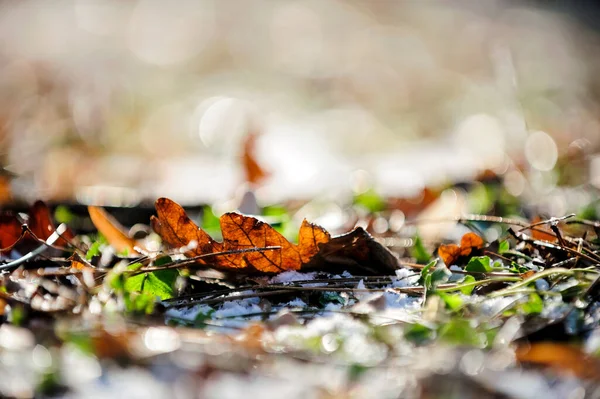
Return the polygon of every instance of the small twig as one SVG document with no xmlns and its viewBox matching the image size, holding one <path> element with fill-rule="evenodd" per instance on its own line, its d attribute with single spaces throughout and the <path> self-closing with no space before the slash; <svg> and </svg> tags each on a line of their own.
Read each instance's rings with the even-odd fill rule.
<svg viewBox="0 0 600 399">
<path fill-rule="evenodd" d="M 64 233 L 67 227 L 64 223 L 58 226 L 58 227 L 43 244 L 34 250 L 25 255 L 20 258 L 13 261 L 0 266 L 0 270 L 7 270 L 15 268 L 39 255 L 45 251 L 49 248 L 60 238 L 60 234 Z"/>
<path fill-rule="evenodd" d="M 558 246 L 554 244 L 544 241 L 536 240 L 532 238 L 521 232 L 516 232 L 509 228 L 508 232 L 512 235 L 518 240 L 526 242 L 536 246 L 543 247 L 563 252 L 567 252 L 576 256 L 582 257 L 594 264 L 600 263 L 600 259 L 597 255 L 592 253 L 594 256 L 590 256 L 585 253 L 581 252 L 581 253 L 573 249 L 568 247 Z"/>
<path fill-rule="evenodd" d="M 192 264 L 201 259 L 219 256 L 252 252 L 260 252 L 274 250 L 278 250 L 282 248 L 279 246 L 270 246 L 266 247 L 259 247 L 243 249 L 230 250 L 218 252 L 214 252 L 206 254 L 203 254 L 179 261 L 176 261 L 159 266 L 153 266 L 140 268 L 140 269 L 133 272 L 133 276 L 134 275 L 146 272 L 178 268 L 183 266 Z"/>
<path fill-rule="evenodd" d="M 406 221 L 404 225 L 411 225 L 423 223 L 435 223 L 454 222 L 458 223 L 475 222 L 496 223 L 514 225 L 523 227 L 527 227 L 529 225 L 527 223 L 520 220 L 507 218 L 496 216 L 479 215 L 473 214 L 469 214 L 457 218 L 437 219 L 418 219 L 410 221 Z"/>
<path fill-rule="evenodd" d="M 569 214 L 564 216 L 556 218 L 556 217 L 534 223 L 524 227 L 521 229 L 517 231 L 519 232 L 536 227 L 541 225 L 548 224 L 554 225 L 559 222 L 575 216 L 577 216 L 574 214 Z"/>
</svg>

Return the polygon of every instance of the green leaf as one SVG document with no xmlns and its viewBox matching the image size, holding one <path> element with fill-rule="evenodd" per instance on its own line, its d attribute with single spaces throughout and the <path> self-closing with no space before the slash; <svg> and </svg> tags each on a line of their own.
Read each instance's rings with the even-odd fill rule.
<svg viewBox="0 0 600 399">
<path fill-rule="evenodd" d="M 492 271 L 491 259 L 487 256 L 481 256 L 477 257 L 472 257 L 465 268 L 466 272 L 467 271 L 473 272 L 488 273 Z"/>
<path fill-rule="evenodd" d="M 425 285 L 427 277 L 430 273 L 430 269 L 436 265 L 437 261 L 437 259 L 435 259 L 431 261 L 421 270 L 419 281 L 418 279 L 418 284 L 423 285 Z"/>
<path fill-rule="evenodd" d="M 360 194 L 355 195 L 353 201 L 354 205 L 362 206 L 363 207 L 372 213 L 381 211 L 385 209 L 386 204 L 382 197 L 378 194 L 372 188 Z"/>
<path fill-rule="evenodd" d="M 336 303 L 342 305 L 345 303 L 344 298 L 339 294 L 340 293 L 327 291 L 322 293 L 320 300 L 319 298 L 319 302 L 322 306 L 326 306 L 329 303 Z"/>
<path fill-rule="evenodd" d="M 434 288 L 441 284 L 446 283 L 452 274 L 450 270 L 444 265 L 440 265 L 430 274 L 431 278 L 430 283 L 431 285 L 427 288 Z"/>
<path fill-rule="evenodd" d="M 288 209 L 282 205 L 270 205 L 262 208 L 262 214 L 269 219 L 269 224 L 278 232 L 291 241 L 297 241 L 298 229 L 291 221 Z"/>
<path fill-rule="evenodd" d="M 449 343 L 459 345 L 464 345 L 480 347 L 484 347 L 487 343 L 486 335 L 479 332 L 471 326 L 469 320 L 457 318 L 454 318 L 439 328 L 438 333 L 440 339 Z"/>
<path fill-rule="evenodd" d="M 219 217 L 217 217 L 213 211 L 212 207 L 207 205 L 202 208 L 203 211 L 202 216 L 202 221 L 201 225 L 204 230 L 211 236 L 216 239 L 220 239 L 222 236 Z"/>
<path fill-rule="evenodd" d="M 153 266 L 161 266 L 172 262 L 172 258 L 169 256 L 162 256 L 162 257 L 155 259 L 153 263 Z"/>
<path fill-rule="evenodd" d="M 147 293 L 158 297 L 162 300 L 172 298 L 174 294 L 174 284 L 178 274 L 177 270 L 170 269 L 172 270 L 162 270 L 140 274 L 126 278 L 124 288 L 126 292 L 138 292 Z"/>
<path fill-rule="evenodd" d="M 510 243 L 506 240 L 499 242 L 498 251 L 499 254 L 502 254 L 506 252 L 510 249 Z"/>
<path fill-rule="evenodd" d="M 201 312 L 198 313 L 194 320 L 194 326 L 199 327 L 203 327 L 206 325 L 206 321 L 212 319 L 212 315 L 215 313 L 215 309 L 211 309 L 205 313 Z"/>
<path fill-rule="evenodd" d="M 75 220 L 75 215 L 71 212 L 69 208 L 63 205 L 58 205 L 55 210 L 54 213 L 54 219 L 59 223 L 70 223 L 74 218 Z"/>
<path fill-rule="evenodd" d="M 405 339 L 418 345 L 424 343 L 433 339 L 434 335 L 434 330 L 422 324 L 416 323 L 411 325 L 404 331 L 404 335 Z"/>
<path fill-rule="evenodd" d="M 536 293 L 530 294 L 527 302 L 520 304 L 519 308 L 523 313 L 528 315 L 535 314 L 539 314 L 543 311 L 543 307 L 544 303 L 540 296 Z"/>
<path fill-rule="evenodd" d="M 460 287 L 460 291 L 465 295 L 471 295 L 472 292 L 475 287 L 473 286 L 469 286 L 461 288 Z M 467 274 L 461 283 L 461 285 L 463 284 L 467 284 L 475 282 L 477 280 L 472 276 Z"/>
<path fill-rule="evenodd" d="M 463 299 L 460 295 L 456 294 L 447 294 L 442 292 L 438 292 L 437 295 L 441 296 L 440 297 L 444 302 L 448 309 L 452 311 L 457 311 L 461 308 L 462 308 L 464 304 L 464 300 Z"/>
<path fill-rule="evenodd" d="M 426 249 L 423 244 L 421 238 L 417 235 L 414 240 L 414 245 L 410 248 L 409 253 L 410 251 L 410 256 L 416 259 L 417 263 L 425 263 L 429 262 L 432 256 Z"/>
<path fill-rule="evenodd" d="M 467 199 L 469 208 L 471 213 L 478 214 L 485 214 L 492 208 L 493 204 L 493 195 L 492 190 L 488 189 L 484 184 L 478 183 L 480 184 L 475 184 L 469 193 Z"/>
<path fill-rule="evenodd" d="M 150 293 L 146 292 L 134 292 L 130 293 L 126 293 L 124 297 L 125 305 L 127 312 L 149 314 L 153 312 L 156 300 L 156 297 Z"/>
<path fill-rule="evenodd" d="M 91 245 L 85 255 L 86 260 L 90 260 L 94 257 L 100 255 L 103 247 L 108 244 L 108 243 L 106 239 L 103 235 L 99 234 L 98 234 L 97 238 Z"/>
</svg>

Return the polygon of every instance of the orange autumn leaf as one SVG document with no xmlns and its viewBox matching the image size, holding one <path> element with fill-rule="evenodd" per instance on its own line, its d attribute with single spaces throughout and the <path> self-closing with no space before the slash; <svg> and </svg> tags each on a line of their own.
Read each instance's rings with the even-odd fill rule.
<svg viewBox="0 0 600 399">
<path fill-rule="evenodd" d="M 252 184 L 259 184 L 270 174 L 264 170 L 256 160 L 255 150 L 256 142 L 258 135 L 251 131 L 246 137 L 243 146 L 242 162 L 246 177 L 246 181 Z"/>
<path fill-rule="evenodd" d="M 104 235 L 108 242 L 117 252 L 121 253 L 126 252 L 130 255 L 138 255 L 138 252 L 135 250 L 136 242 L 133 238 L 131 238 L 124 232 L 124 228 L 110 215 L 102 208 L 94 206 L 88 206 L 88 212 L 93 223 L 100 233 Z"/>
<path fill-rule="evenodd" d="M 576 347 L 558 343 L 550 342 L 540 342 L 536 343 L 526 344 L 518 346 L 515 352 L 516 358 L 520 363 L 529 363 L 541 366 L 549 367 L 559 372 L 565 372 L 573 374 L 581 378 L 589 379 L 600 380 L 600 361 Z"/>
<path fill-rule="evenodd" d="M 259 271 L 272 273 L 288 270 L 299 270 L 303 264 L 308 263 L 319 250 L 319 246 L 330 241 L 330 234 L 319 226 L 303 221 L 299 234 L 299 244 L 293 244 L 269 225 L 254 218 L 231 212 L 221 216 L 220 221 L 223 239 L 222 243 L 217 242 L 190 220 L 181 206 L 172 200 L 165 198 L 161 198 L 156 201 L 157 217 L 152 217 L 152 225 L 154 229 L 169 246 L 177 248 L 186 247 L 195 241 L 195 246 L 184 253 L 190 257 L 226 251 L 246 250 L 255 248 L 278 247 L 274 249 L 228 254 L 197 260 L 201 263 L 207 264 L 226 269 L 241 269 L 252 268 Z"/>
<path fill-rule="evenodd" d="M 473 250 L 477 250 L 482 248 L 484 244 L 483 239 L 473 232 L 469 232 L 462 236 L 460 245 L 453 244 L 441 245 L 438 249 L 438 254 L 447 266 L 449 266 L 453 264 L 461 257 L 467 256 L 471 254 Z"/>
<path fill-rule="evenodd" d="M 547 225 L 542 224 L 531 228 L 531 235 L 533 239 L 538 240 L 552 242 L 557 242 L 557 237 Z M 538 216 L 535 216 L 531 222 L 532 224 L 536 224 L 541 222 L 544 220 Z"/>
</svg>

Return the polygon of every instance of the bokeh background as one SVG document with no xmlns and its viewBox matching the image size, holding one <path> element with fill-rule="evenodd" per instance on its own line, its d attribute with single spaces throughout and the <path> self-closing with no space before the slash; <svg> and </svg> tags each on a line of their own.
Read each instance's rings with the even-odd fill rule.
<svg viewBox="0 0 600 399">
<path fill-rule="evenodd" d="M 594 24 L 597 7 L 576 2 L 522 2 L 302 1 L 178 1 L 46 1 L 0 2 L 0 162 L 14 198 L 131 206 L 166 195 L 184 204 L 214 203 L 235 197 L 245 181 L 240 160 L 245 134 L 259 132 L 255 156 L 271 176 L 255 191 L 260 202 L 273 202 L 297 198 L 343 198 L 368 185 L 386 196 L 409 196 L 428 186 L 469 179 L 488 169 L 508 175 L 505 182 L 511 194 L 542 198 L 556 190 L 562 176 L 555 171 L 559 162 L 583 162 L 568 184 L 600 184 L 600 162 L 594 156 L 599 146 L 600 42 Z"/>
</svg>

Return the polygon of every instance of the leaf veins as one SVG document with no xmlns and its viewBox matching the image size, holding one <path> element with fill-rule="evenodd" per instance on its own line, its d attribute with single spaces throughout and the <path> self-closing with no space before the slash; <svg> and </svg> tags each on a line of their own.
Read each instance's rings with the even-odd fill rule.
<svg viewBox="0 0 600 399">
<path fill-rule="evenodd" d="M 308 263 L 319 250 L 319 245 L 326 244 L 330 239 L 330 234 L 319 226 L 303 221 L 299 234 L 299 241 L 297 245 L 290 242 L 268 224 L 251 217 L 232 212 L 224 214 L 220 219 L 220 223 L 223 239 L 222 243 L 216 241 L 189 219 L 184 210 L 178 203 L 166 198 L 161 198 L 156 201 L 157 217 L 153 217 L 151 221 L 154 229 L 168 245 L 178 248 L 185 247 L 191 247 L 184 253 L 190 257 L 226 251 L 244 250 L 253 248 L 276 247 L 280 248 L 253 252 L 237 253 L 203 259 L 199 259 L 199 263 L 209 263 L 214 266 L 226 269 L 241 269 L 252 268 L 262 272 L 274 273 L 289 270 L 299 270 L 303 264 Z M 195 247 L 191 245 L 195 241 Z"/>
</svg>

